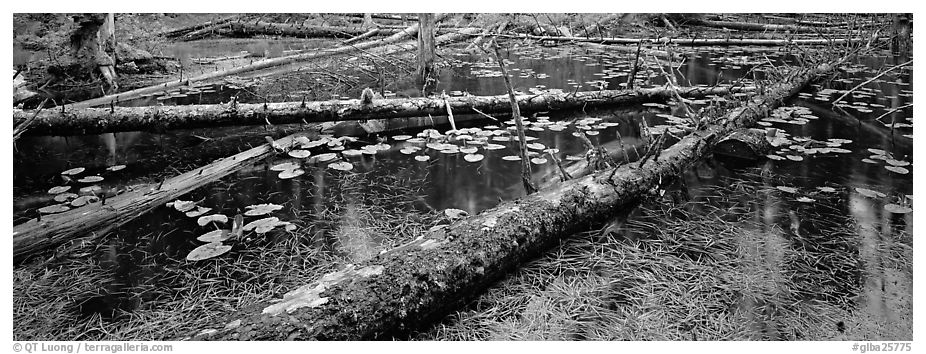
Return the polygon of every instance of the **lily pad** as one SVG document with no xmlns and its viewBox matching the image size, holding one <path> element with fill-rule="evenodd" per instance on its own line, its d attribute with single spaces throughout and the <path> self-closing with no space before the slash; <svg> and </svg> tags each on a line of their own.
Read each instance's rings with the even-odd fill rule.
<svg viewBox="0 0 926 354">
<path fill-rule="evenodd" d="M 415 155 L 415 160 L 420 161 L 422 162 L 427 161 L 431 158 L 430 157 L 429 155 L 417 155 L 416 157 Z"/>
<path fill-rule="evenodd" d="M 226 240 L 232 237 L 233 235 L 229 230 L 217 229 L 204 234 L 197 237 L 197 240 L 203 242 L 221 242 Z"/>
<path fill-rule="evenodd" d="M 177 210 L 181 212 L 186 212 L 191 210 L 196 206 L 194 202 L 192 201 L 177 200 L 173 202 L 173 207 Z"/>
<path fill-rule="evenodd" d="M 301 169 L 294 169 L 292 170 L 286 170 L 279 173 L 278 178 L 283 179 L 289 179 L 294 178 L 300 176 L 305 173 L 305 171 Z"/>
<path fill-rule="evenodd" d="M 126 168 L 126 165 L 113 165 L 115 166 L 110 166 L 106 168 L 106 170 L 115 172 Z"/>
<path fill-rule="evenodd" d="M 538 165 L 546 163 L 548 161 L 546 158 L 540 157 L 530 158 L 530 162 Z"/>
<path fill-rule="evenodd" d="M 55 186 L 57 187 L 53 187 L 47 191 L 50 194 L 58 194 L 63 193 L 71 189 L 71 186 Z"/>
<path fill-rule="evenodd" d="M 861 161 L 865 163 L 874 164 L 878 164 L 878 162 L 874 160 L 866 158 L 863 158 Z"/>
<path fill-rule="evenodd" d="M 468 154 L 464 156 L 464 160 L 468 162 L 476 162 L 480 161 L 484 159 L 484 155 L 480 154 Z"/>
<path fill-rule="evenodd" d="M 786 158 L 793 161 L 803 161 L 804 159 L 803 157 L 795 155 L 786 155 Z"/>
<path fill-rule="evenodd" d="M 288 155 L 295 158 L 306 158 L 310 156 L 311 156 L 311 152 L 308 150 L 296 149 L 288 152 Z"/>
<path fill-rule="evenodd" d="M 228 216 L 221 214 L 211 214 L 213 215 L 202 216 L 197 219 L 197 225 L 204 226 L 211 222 L 222 223 L 226 223 L 228 220 Z"/>
<path fill-rule="evenodd" d="M 196 261 L 203 260 L 216 257 L 229 252 L 232 248 L 232 246 L 222 244 L 221 242 L 211 242 L 204 245 L 198 247 L 192 250 L 186 257 L 187 260 L 192 261 Z"/>
<path fill-rule="evenodd" d="M 98 197 L 90 195 L 91 196 L 81 196 L 70 202 L 71 206 L 78 207 L 91 203 L 98 201 L 99 199 Z"/>
<path fill-rule="evenodd" d="M 895 166 L 884 166 L 884 168 L 890 171 L 900 174 L 907 174 L 910 172 L 907 168 Z"/>
<path fill-rule="evenodd" d="M 407 140 L 412 138 L 412 136 L 410 135 L 395 135 L 397 136 L 393 136 L 392 139 L 398 141 L 402 141 Z"/>
<path fill-rule="evenodd" d="M 55 201 L 61 203 L 65 202 L 70 199 L 77 198 L 78 196 L 77 194 L 73 193 L 60 193 L 62 194 L 57 194 L 54 198 Z"/>
<path fill-rule="evenodd" d="M 51 214 L 58 213 L 70 210 L 71 209 L 67 206 L 63 204 L 55 204 L 57 205 L 53 205 L 44 207 L 38 209 L 39 212 L 43 214 Z"/>
<path fill-rule="evenodd" d="M 324 154 L 320 154 L 315 157 L 315 160 L 319 162 L 324 162 L 332 160 L 336 158 L 338 156 L 334 153 L 322 153 Z"/>
<path fill-rule="evenodd" d="M 460 148 L 459 151 L 465 154 L 475 154 L 478 150 L 478 148 L 474 147 L 463 147 L 465 148 Z"/>
<path fill-rule="evenodd" d="M 343 171 L 347 171 L 351 170 L 354 166 L 350 163 L 345 161 L 338 161 L 340 162 L 335 162 L 328 165 L 328 167 L 337 170 Z"/>
<path fill-rule="evenodd" d="M 267 232 L 278 226 L 283 225 L 277 217 L 269 217 L 254 221 L 243 226 L 242 230 L 247 231 L 254 230 L 257 234 L 262 234 Z"/>
<path fill-rule="evenodd" d="M 538 150 L 542 150 L 546 148 L 546 146 L 540 143 L 529 143 L 525 146 L 527 146 L 527 148 Z"/>
<path fill-rule="evenodd" d="M 895 166 L 903 167 L 905 166 L 909 166 L 911 163 L 907 161 L 898 160 L 894 159 L 886 159 L 885 161 L 889 164 Z"/>
<path fill-rule="evenodd" d="M 863 188 L 858 187 L 854 189 L 860 194 L 867 197 L 872 198 L 882 198 L 886 197 L 886 194 L 876 191 L 864 188 Z"/>
<path fill-rule="evenodd" d="M 186 212 L 186 216 L 191 217 L 197 217 L 206 213 L 212 210 L 212 208 L 208 207 L 198 206 L 196 210 L 193 210 Z"/>
<path fill-rule="evenodd" d="M 827 193 L 831 193 L 836 192 L 836 189 L 831 187 L 827 187 L 819 186 L 815 188 L 822 192 Z"/>
<path fill-rule="evenodd" d="M 769 154 L 767 155 L 766 155 L 769 159 L 778 161 L 779 160 L 784 160 L 785 158 L 781 156 L 773 154 Z"/>
<path fill-rule="evenodd" d="M 83 187 L 79 189 L 79 192 L 83 194 L 89 194 L 97 192 L 103 189 L 100 186 L 96 185 L 90 185 L 92 186 Z"/>
<path fill-rule="evenodd" d="M 270 170 L 275 171 L 280 171 L 293 170 L 299 168 L 299 164 L 295 163 L 296 162 L 288 161 L 290 162 L 286 162 L 274 165 L 275 166 L 270 167 Z"/>
<path fill-rule="evenodd" d="M 60 173 L 63 175 L 76 175 L 82 173 L 86 169 L 82 167 L 76 167 L 78 168 L 74 168 L 66 170 Z"/>
<path fill-rule="evenodd" d="M 893 204 L 888 204 L 884 205 L 884 209 L 892 213 L 899 214 L 904 214 L 909 213 L 913 211 L 913 209 L 909 207 L 896 204 L 891 203 Z"/>
<path fill-rule="evenodd" d="M 267 203 L 263 204 L 258 204 L 254 205 L 246 206 L 247 211 L 243 214 L 246 216 L 254 216 L 265 215 L 270 213 L 274 211 L 281 210 L 284 206 L 271 203 Z"/>
<path fill-rule="evenodd" d="M 811 203 L 815 202 L 815 200 L 811 198 L 805 197 L 800 197 L 796 199 L 798 202 L 807 203 Z"/>
<path fill-rule="evenodd" d="M 518 161 L 522 159 L 518 156 L 514 155 L 509 155 L 507 156 L 503 156 L 502 159 L 508 161 Z"/>
<path fill-rule="evenodd" d="M 88 176 L 77 180 L 79 181 L 77 182 L 86 183 L 94 183 L 99 182 L 104 180 L 104 178 L 100 176 Z"/>
</svg>

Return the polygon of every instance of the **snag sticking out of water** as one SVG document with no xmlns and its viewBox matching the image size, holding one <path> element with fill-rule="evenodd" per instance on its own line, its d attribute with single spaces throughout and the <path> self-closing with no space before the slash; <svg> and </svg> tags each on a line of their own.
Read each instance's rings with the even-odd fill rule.
<svg viewBox="0 0 926 354">
<path fill-rule="evenodd" d="M 271 203 L 266 203 L 264 204 L 258 204 L 254 205 L 246 206 L 247 211 L 243 214 L 246 216 L 254 216 L 265 215 L 277 210 L 281 210 L 284 206 Z"/>
<path fill-rule="evenodd" d="M 187 260 L 192 261 L 196 261 L 203 260 L 216 257 L 229 252 L 232 248 L 232 246 L 224 245 L 220 242 L 211 242 L 204 245 L 198 247 L 191 251 L 186 257 Z"/>
</svg>

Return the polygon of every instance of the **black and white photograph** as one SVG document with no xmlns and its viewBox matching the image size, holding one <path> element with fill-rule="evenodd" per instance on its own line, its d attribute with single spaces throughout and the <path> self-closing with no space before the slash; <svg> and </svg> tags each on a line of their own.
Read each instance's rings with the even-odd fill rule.
<svg viewBox="0 0 926 354">
<path fill-rule="evenodd" d="M 913 316 L 913 12 L 747 12 L 620 12 L 620 3 L 581 8 L 581 12 L 539 11 L 525 2 L 515 11 L 436 11 L 422 4 L 419 11 L 367 12 L 372 10 L 297 12 L 268 5 L 249 12 L 190 12 L 165 6 L 157 12 L 40 12 L 21 10 L 12 12 L 12 272 L 12 342 L 15 352 L 67 352 L 71 342 L 84 352 L 183 351 L 205 341 L 293 342 L 298 341 L 490 341 L 753 342 L 826 342 L 831 353 L 914 352 Z M 618 342 L 604 352 L 622 352 Z"/>
</svg>

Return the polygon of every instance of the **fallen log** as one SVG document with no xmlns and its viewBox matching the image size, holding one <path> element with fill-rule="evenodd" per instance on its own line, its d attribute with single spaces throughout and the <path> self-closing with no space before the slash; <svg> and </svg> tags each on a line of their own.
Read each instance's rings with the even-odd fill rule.
<svg viewBox="0 0 926 354">
<path fill-rule="evenodd" d="M 769 87 L 766 94 L 752 98 L 742 106 L 714 120 L 715 124 L 691 133 L 641 166 L 632 164 L 565 182 L 560 187 L 546 189 L 517 200 L 502 203 L 496 207 L 456 222 L 445 228 L 426 232 L 414 241 L 356 265 L 348 265 L 288 292 L 281 299 L 240 309 L 215 325 L 190 335 L 194 339 L 243 340 L 349 340 L 400 338 L 437 320 L 464 304 L 523 262 L 558 244 L 564 237 L 600 223 L 624 206 L 635 201 L 671 180 L 712 148 L 719 139 L 734 130 L 754 124 L 785 99 L 795 94 L 812 79 L 832 71 L 835 65 L 830 64 L 798 71 L 785 82 Z"/>
<path fill-rule="evenodd" d="M 369 31 L 367 29 L 350 27 L 316 26 L 297 24 L 287 24 L 263 22 L 262 23 L 242 22 L 232 22 L 218 33 L 228 36 L 235 37 L 248 37 L 256 35 L 268 35 L 307 38 L 322 37 L 349 38 L 361 35 Z M 375 33 L 386 35 L 391 35 L 402 31 L 397 29 L 391 29 L 381 28 Z"/>
<path fill-rule="evenodd" d="M 229 69 L 201 75 L 183 80 L 173 80 L 163 83 L 133 90 L 66 105 L 65 107 L 72 109 L 92 107 L 102 105 L 112 104 L 137 98 L 145 94 L 155 93 L 182 86 L 189 86 L 197 82 L 201 82 L 236 74 L 273 67 L 280 66 L 296 62 L 320 58 L 352 52 L 358 50 L 368 49 L 398 42 L 411 37 L 417 33 L 419 25 L 415 24 L 387 38 L 348 46 L 344 46 L 331 49 L 264 60 L 251 64 Z"/>
<path fill-rule="evenodd" d="M 493 34 L 493 36 L 516 39 L 528 39 L 544 41 L 587 42 L 602 44 L 635 44 L 639 43 L 648 44 L 674 44 L 682 46 L 771 46 L 804 45 L 808 46 L 823 45 L 837 45 L 867 43 L 870 39 L 874 42 L 888 40 L 888 38 L 881 38 L 873 39 L 860 37 L 827 39 L 763 39 L 741 38 L 670 38 L 666 37 L 657 39 L 615 38 L 595 38 L 527 35 L 521 34 L 510 35 L 506 34 Z"/>
<path fill-rule="evenodd" d="M 236 172 L 270 155 L 274 151 L 267 143 L 232 156 L 220 159 L 206 166 L 192 170 L 166 180 L 159 184 L 137 186 L 134 190 L 106 199 L 105 204 L 99 201 L 77 208 L 57 214 L 44 215 L 40 219 L 33 219 L 13 227 L 13 252 L 14 260 L 20 260 L 30 255 L 79 237 L 98 238 L 161 205 L 213 181 Z M 290 146 L 295 138 L 306 133 L 298 133 L 276 140 L 273 144 L 286 147 Z"/>
<path fill-rule="evenodd" d="M 47 109 L 37 114 L 26 134 L 35 135 L 76 135 L 126 131 L 157 131 L 222 126 L 303 123 L 335 121 L 446 115 L 446 106 L 441 98 L 419 98 L 375 99 L 371 104 L 363 105 L 358 99 L 303 102 L 289 102 L 258 104 L 233 104 L 133 107 L 89 108 L 79 109 Z M 572 93 L 556 92 L 537 95 L 521 95 L 516 97 L 522 110 L 528 112 L 580 107 L 666 101 L 672 95 L 664 88 L 586 91 Z M 510 101 L 507 95 L 490 96 L 465 96 L 448 98 L 447 102 L 452 110 L 458 114 L 501 113 L 510 111 Z M 692 98 L 749 91 L 753 88 L 720 86 L 715 88 L 691 87 L 678 89 L 681 95 Z M 35 112 L 14 109 L 14 125 L 27 119 Z"/>
<path fill-rule="evenodd" d="M 721 139 L 714 149 L 714 154 L 745 160 L 756 160 L 763 159 L 773 147 L 766 137 L 769 133 L 765 130 L 761 129 L 750 129 L 736 131 Z"/>
<path fill-rule="evenodd" d="M 711 20 L 692 18 L 683 22 L 687 25 L 695 25 L 716 28 L 723 28 L 747 31 L 754 31 L 783 32 L 788 31 L 796 33 L 797 32 L 832 32 L 827 28 L 815 28 L 807 26 L 776 24 L 765 24 L 744 22 L 722 21 Z"/>
<path fill-rule="evenodd" d="M 170 38 L 178 37 L 188 33 L 217 25 L 223 24 L 231 21 L 239 17 L 236 15 L 232 15 L 215 20 L 209 21 L 202 23 L 183 27 L 163 32 L 156 34 L 159 36 Z"/>
</svg>

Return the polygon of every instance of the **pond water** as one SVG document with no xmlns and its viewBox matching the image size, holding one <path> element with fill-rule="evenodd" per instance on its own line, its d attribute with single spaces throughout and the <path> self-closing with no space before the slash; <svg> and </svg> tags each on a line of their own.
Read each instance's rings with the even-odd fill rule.
<svg viewBox="0 0 926 354">
<path fill-rule="evenodd" d="M 761 162 L 762 182 L 771 188 L 785 187 L 769 194 L 761 214 L 781 246 L 814 249 L 809 255 L 830 262 L 813 270 L 839 269 L 828 276 L 811 272 L 803 285 L 820 288 L 812 294 L 822 299 L 871 309 L 874 314 L 895 316 L 911 303 L 912 278 L 900 273 L 887 274 L 873 266 L 891 258 L 883 246 L 885 240 L 912 236 L 912 214 L 893 213 L 884 209 L 885 204 L 910 205 L 912 201 L 912 107 L 900 108 L 912 102 L 912 68 L 887 74 L 846 98 L 837 109 L 830 102 L 882 69 L 905 61 L 886 54 L 858 59 L 846 76 L 808 88 L 787 105 L 808 108 L 783 118 L 762 123 L 786 131 L 789 140 L 776 149 L 776 158 Z M 523 195 L 518 174 L 520 163 L 505 157 L 518 154 L 504 122 L 463 116 L 456 126 L 470 138 L 444 135 L 450 128 L 442 118 L 432 126 L 359 135 L 355 142 L 335 138 L 346 132 L 364 132 L 353 124 L 335 129 L 335 137 L 315 134 L 310 138 L 325 144 L 310 149 L 312 157 L 302 160 L 279 155 L 181 197 L 230 217 L 248 210 L 247 206 L 271 202 L 283 207 L 271 215 L 297 226 L 296 232 L 273 231 L 267 237 L 251 234 L 221 257 L 232 257 L 244 247 L 263 247 L 281 238 L 298 237 L 352 261 L 360 261 L 407 240 L 407 234 L 387 230 L 402 222 L 380 222 L 389 216 L 414 215 L 415 221 L 431 225 L 439 223 L 443 209 L 460 209 L 472 214 Z M 38 208 L 55 203 L 45 191 L 64 182 L 59 172 L 75 167 L 88 168 L 81 176 L 102 175 L 104 191 L 115 194 L 129 186 L 151 183 L 263 143 L 265 136 L 280 137 L 295 130 L 293 126 L 268 128 L 233 128 L 155 133 L 136 132 L 76 137 L 27 137 L 17 142 L 14 158 L 14 224 L 35 217 Z M 161 207 L 120 228 L 96 251 L 81 255 L 105 265 L 112 278 L 98 294 L 108 300 L 89 312 L 105 313 L 115 307 L 130 311 L 147 302 L 149 307 L 171 294 L 172 282 L 158 275 L 162 267 L 209 267 L 208 261 L 193 263 L 182 261 L 191 250 L 203 244 L 195 238 L 214 228 L 169 207 Z M 659 104 L 633 107 L 543 113 L 527 118 L 534 147 L 534 179 L 556 179 L 556 166 L 544 150 L 552 147 L 565 165 L 584 156 L 586 148 L 573 133 L 585 129 L 593 143 L 615 149 L 619 133 L 632 160 L 637 158 L 643 118 L 649 127 L 671 126 L 674 108 Z M 625 85 L 634 53 L 611 52 L 597 47 L 568 46 L 549 48 L 523 45 L 506 52 L 513 81 L 519 91 L 617 89 Z M 753 65 L 790 59 L 783 53 L 707 48 L 685 53 L 689 56 L 673 73 L 681 84 L 706 85 L 734 80 L 745 75 Z M 441 71 L 439 91 L 484 95 L 503 94 L 505 89 L 494 62 L 480 55 L 458 55 Z M 740 166 L 718 158 L 708 158 L 684 174 L 687 196 L 697 201 L 700 190 L 737 179 L 756 179 Z M 239 93 L 241 102 L 259 102 L 259 97 L 245 93 L 247 87 L 274 79 L 270 76 L 203 88 L 214 91 L 157 101 L 165 104 L 222 102 Z M 858 234 L 844 235 L 838 243 L 826 242 L 827 223 L 857 224 Z M 292 160 L 305 173 L 294 178 L 281 180 L 272 167 Z M 638 74 L 647 87 L 666 82 L 657 67 L 648 64 Z M 383 89 L 390 94 L 416 96 L 411 80 L 397 80 Z M 349 171 L 332 168 L 334 162 L 349 162 Z M 334 161 L 319 161 L 319 154 L 336 153 Z M 127 165 L 121 171 L 105 171 L 106 166 Z M 820 151 L 825 147 L 849 150 L 845 152 Z M 131 105 L 150 104 L 155 97 Z M 344 151 L 353 151 L 357 156 L 343 156 Z M 71 181 L 75 188 L 88 185 Z"/>
</svg>

